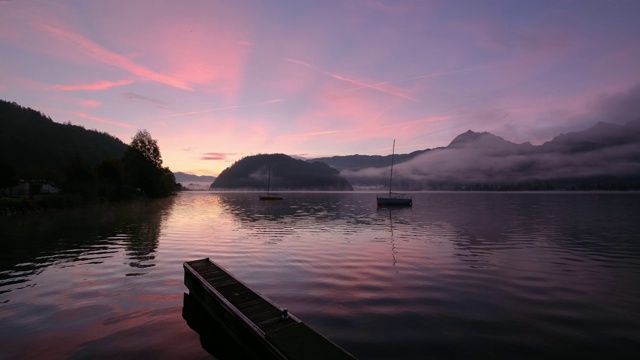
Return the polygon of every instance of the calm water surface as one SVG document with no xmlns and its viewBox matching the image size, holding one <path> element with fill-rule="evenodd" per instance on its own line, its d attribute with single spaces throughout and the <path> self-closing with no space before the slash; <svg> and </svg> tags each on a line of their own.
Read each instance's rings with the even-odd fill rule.
<svg viewBox="0 0 640 360">
<path fill-rule="evenodd" d="M 207 256 L 359 358 L 372 359 L 479 358 L 539 358 L 562 355 L 638 356 L 640 347 L 640 193 L 417 193 L 411 209 L 376 209 L 374 193 L 289 193 L 283 202 L 259 202 L 255 193 L 186 192 L 167 200 L 150 203 L 4 217 L 0 221 L 0 358 L 110 358 L 117 357 L 178 358 L 243 357 L 219 334 L 197 332 L 185 306 L 182 262 Z"/>
</svg>

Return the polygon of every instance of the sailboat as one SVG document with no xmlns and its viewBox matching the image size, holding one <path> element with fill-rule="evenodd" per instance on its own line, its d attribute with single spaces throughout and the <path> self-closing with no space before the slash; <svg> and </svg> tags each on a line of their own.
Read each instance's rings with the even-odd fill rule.
<svg viewBox="0 0 640 360">
<path fill-rule="evenodd" d="M 412 199 L 410 196 L 402 194 L 392 192 L 392 184 L 393 170 L 395 147 L 395 138 L 393 144 L 391 162 L 391 166 L 389 186 L 389 193 L 381 195 L 379 193 L 377 196 L 377 207 L 396 206 L 412 206 Z"/>
<path fill-rule="evenodd" d="M 277 194 L 271 194 L 270 191 L 270 186 L 271 170 L 271 166 L 269 166 L 267 194 L 265 195 L 259 195 L 259 200 L 283 200 L 283 197 L 282 197 Z"/>
</svg>

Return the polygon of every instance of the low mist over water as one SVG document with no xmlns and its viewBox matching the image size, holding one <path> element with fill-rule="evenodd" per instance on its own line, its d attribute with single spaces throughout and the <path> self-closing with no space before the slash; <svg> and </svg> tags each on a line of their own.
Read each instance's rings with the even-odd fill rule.
<svg viewBox="0 0 640 360">
<path fill-rule="evenodd" d="M 640 297 L 640 226 L 636 218 L 640 210 L 640 193 L 481 193 L 439 192 L 413 193 L 413 208 L 376 209 L 374 193 L 284 193 L 285 200 L 274 203 L 258 201 L 258 194 L 247 192 L 184 192 L 172 198 L 154 202 L 0 217 L 0 346 L 3 358 L 135 357 L 172 358 L 240 358 L 243 354 L 228 346 L 223 334 L 187 323 L 182 262 L 207 256 L 348 351 L 362 359 L 476 358 L 481 357 L 520 358 L 599 356 L 615 357 L 640 355 L 640 317 L 636 310 Z"/>
</svg>

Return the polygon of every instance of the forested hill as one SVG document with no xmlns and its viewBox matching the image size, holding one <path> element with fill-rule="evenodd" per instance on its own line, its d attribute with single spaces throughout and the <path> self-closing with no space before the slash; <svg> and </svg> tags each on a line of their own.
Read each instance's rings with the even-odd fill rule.
<svg viewBox="0 0 640 360">
<path fill-rule="evenodd" d="M 211 186 L 212 189 L 249 189 L 266 190 L 269 179 L 269 170 L 271 173 L 271 190 L 328 190 L 349 191 L 353 189 L 346 179 L 340 176 L 338 171 L 321 162 L 310 163 L 282 154 L 261 154 L 246 157 L 238 161 L 228 168 L 222 171 Z"/>
<path fill-rule="evenodd" d="M 77 125 L 55 123 L 52 119 L 38 111 L 21 106 L 15 103 L 0 100 L 0 164 L 8 165 L 15 169 L 17 176 L 23 178 L 39 178 L 51 170 L 60 169 L 71 159 L 78 159 L 90 164 L 95 164 L 107 158 L 121 158 L 128 145 L 109 134 L 87 129 Z"/>
</svg>

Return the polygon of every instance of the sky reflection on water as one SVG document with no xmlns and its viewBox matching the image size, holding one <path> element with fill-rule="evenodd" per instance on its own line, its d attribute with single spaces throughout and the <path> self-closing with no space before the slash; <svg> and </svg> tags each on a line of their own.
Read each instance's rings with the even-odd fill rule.
<svg viewBox="0 0 640 360">
<path fill-rule="evenodd" d="M 0 347 L 8 349 L 7 358 L 148 356 L 200 358 L 209 356 L 199 336 L 185 320 L 181 262 L 208 256 L 340 345 L 360 358 L 460 358 L 477 355 L 507 357 L 596 354 L 638 355 L 640 317 L 634 311 L 640 297 L 640 227 L 634 219 L 640 207 L 640 194 L 417 193 L 411 209 L 376 209 L 374 193 L 287 193 L 285 202 L 260 203 L 254 193 L 184 193 L 167 201 L 0 218 L 3 251 L 0 260 Z"/>
</svg>

